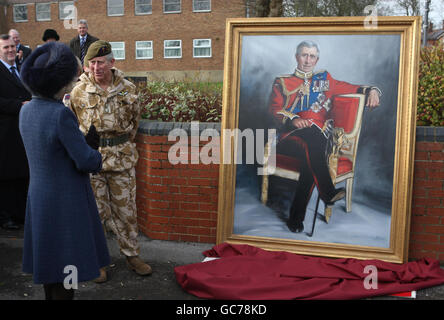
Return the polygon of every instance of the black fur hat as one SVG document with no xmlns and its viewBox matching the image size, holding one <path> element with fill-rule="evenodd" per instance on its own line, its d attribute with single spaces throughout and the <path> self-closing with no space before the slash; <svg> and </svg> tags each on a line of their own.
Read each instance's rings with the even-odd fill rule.
<svg viewBox="0 0 444 320">
<path fill-rule="evenodd" d="M 77 74 L 78 68 L 78 62 L 69 47 L 62 43 L 56 42 L 51 42 L 41 46 L 34 50 L 30 56 L 25 61 L 20 71 L 21 78 L 26 87 L 34 94 L 40 95 L 45 97 L 52 98 L 65 86 L 71 82 Z"/>
<path fill-rule="evenodd" d="M 60 38 L 56 31 L 57 30 L 51 29 L 46 29 L 44 32 L 42 39 L 45 43 L 48 39 L 56 39 L 54 40 L 59 41 Z"/>
</svg>

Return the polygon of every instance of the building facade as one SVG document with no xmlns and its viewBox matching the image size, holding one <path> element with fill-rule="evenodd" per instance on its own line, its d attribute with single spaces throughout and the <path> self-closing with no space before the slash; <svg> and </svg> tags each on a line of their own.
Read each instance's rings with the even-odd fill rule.
<svg viewBox="0 0 444 320">
<path fill-rule="evenodd" d="M 116 60 L 116 67 L 123 70 L 127 75 L 145 77 L 149 79 L 184 79 L 210 81 L 223 81 L 223 71 L 225 31 L 226 18 L 246 17 L 245 0 L 85 0 L 63 1 L 33 0 L 10 0 L 3 3 L 7 29 L 17 29 L 20 33 L 22 43 L 34 49 L 43 43 L 42 36 L 45 29 L 55 29 L 60 36 L 60 41 L 68 44 L 71 39 L 77 35 L 76 22 L 82 18 L 88 21 L 89 33 L 112 44 Z"/>
</svg>

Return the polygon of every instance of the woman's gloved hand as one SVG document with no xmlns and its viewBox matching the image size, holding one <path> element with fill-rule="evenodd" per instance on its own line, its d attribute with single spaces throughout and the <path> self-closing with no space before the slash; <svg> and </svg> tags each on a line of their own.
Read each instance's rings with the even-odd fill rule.
<svg viewBox="0 0 444 320">
<path fill-rule="evenodd" d="M 99 147 L 100 137 L 94 125 L 91 125 L 85 137 L 87 144 L 92 148 L 96 150 L 98 150 Z"/>
</svg>

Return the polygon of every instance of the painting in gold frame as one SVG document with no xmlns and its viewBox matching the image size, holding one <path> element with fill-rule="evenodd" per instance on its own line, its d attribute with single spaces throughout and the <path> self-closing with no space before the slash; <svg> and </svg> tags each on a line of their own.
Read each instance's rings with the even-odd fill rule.
<svg viewBox="0 0 444 320">
<path fill-rule="evenodd" d="M 366 17 L 332 17 L 328 18 L 266 18 L 228 19 L 226 27 L 223 108 L 217 237 L 217 243 L 247 244 L 270 250 L 281 250 L 307 255 L 381 260 L 398 263 L 406 262 L 408 255 L 415 133 L 416 100 L 421 17 L 379 17 L 369 25 Z M 324 99 L 310 100 L 311 88 L 305 96 L 312 111 L 315 103 L 335 100 L 337 96 L 355 95 L 364 106 L 360 125 L 359 146 L 355 155 L 354 177 L 351 189 L 353 196 L 348 209 L 348 195 L 332 204 L 325 201 L 325 193 L 312 190 L 305 212 L 302 230 L 292 230 L 289 223 L 298 188 L 298 177 L 268 175 L 266 171 L 268 146 L 276 146 L 282 134 L 273 117 L 273 91 L 280 81 L 287 92 L 285 81 L 291 81 L 304 66 L 299 67 L 296 57 L 297 45 L 305 41 L 316 44 L 319 55 L 313 74 L 321 74 L 325 77 L 316 84 Z M 332 92 L 336 80 L 360 87 L 354 92 Z M 375 108 L 366 106 L 370 89 L 378 89 L 379 106 Z M 314 82 L 314 78 L 298 75 L 310 84 Z M 342 185 L 348 193 L 345 181 L 335 185 L 339 191 Z M 292 107 L 288 104 L 282 107 L 281 114 Z M 284 115 L 277 120 L 285 122 Z M 289 124 L 294 119 L 288 116 Z M 275 162 L 271 169 L 277 169 Z"/>
</svg>

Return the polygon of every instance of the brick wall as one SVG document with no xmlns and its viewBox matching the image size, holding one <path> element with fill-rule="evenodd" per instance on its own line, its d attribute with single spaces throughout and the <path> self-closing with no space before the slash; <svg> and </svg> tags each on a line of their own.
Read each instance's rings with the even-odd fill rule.
<svg viewBox="0 0 444 320">
<path fill-rule="evenodd" d="M 245 6 L 243 0 L 211 0 L 211 12 L 192 12 L 192 0 L 182 0 L 181 13 L 163 13 L 163 0 L 152 0 L 152 14 L 144 15 L 135 15 L 134 0 L 125 0 L 124 16 L 107 16 L 106 0 L 76 0 L 75 5 L 77 9 L 79 19 L 87 19 L 90 33 L 98 38 L 110 41 L 125 41 L 126 60 L 116 61 L 116 66 L 127 73 L 148 71 L 207 70 L 222 70 L 223 68 L 226 17 L 245 17 Z M 42 36 L 45 29 L 50 28 L 57 30 L 60 36 L 60 41 L 68 44 L 71 39 L 77 35 L 76 29 L 65 29 L 63 21 L 59 19 L 58 2 L 51 2 L 51 21 L 36 21 L 35 4 L 32 0 L 14 1 L 20 3 L 28 3 L 28 21 L 14 23 L 12 15 L 12 5 L 8 5 L 7 16 L 8 28 L 17 29 L 21 35 L 22 43 L 34 49 L 38 44 L 42 44 Z M 212 58 L 193 58 L 193 39 L 211 39 L 212 45 Z M 182 58 L 176 59 L 164 59 L 163 54 L 163 40 L 182 40 Z M 135 59 L 135 41 L 153 41 L 153 59 L 145 60 Z"/>
<path fill-rule="evenodd" d="M 191 138 L 190 124 L 157 123 L 142 121 L 137 139 L 137 145 L 140 155 L 137 170 L 138 188 L 137 199 L 140 230 L 151 238 L 156 239 L 212 243 L 216 242 L 218 183 L 219 166 L 214 164 L 210 165 L 198 164 L 182 164 L 172 165 L 168 160 L 168 150 L 176 141 L 168 141 L 168 131 L 181 126 Z M 414 171 L 409 258 L 414 259 L 429 257 L 440 260 L 444 264 L 444 128 L 418 127 Z M 213 124 L 214 129 L 220 130 L 219 125 Z M 207 127 L 200 123 L 200 131 Z M 191 145 L 190 137 L 185 141 Z M 200 142 L 200 148 L 207 142 Z"/>
<path fill-rule="evenodd" d="M 434 127 L 418 127 L 417 132 L 417 138 L 415 155 L 414 174 L 410 242 L 409 258 L 414 259 L 425 257 L 430 257 L 444 262 L 444 127 L 432 128 Z"/>
<path fill-rule="evenodd" d="M 168 142 L 168 132 L 173 128 L 173 123 L 156 123 L 142 122 L 137 137 L 137 146 L 140 157 L 136 170 L 137 174 L 137 191 L 138 221 L 141 232 L 154 239 L 197 242 L 210 243 L 216 243 L 217 211 L 219 166 L 215 164 L 193 164 L 191 160 L 191 153 L 183 163 L 172 165 L 168 159 L 168 152 L 173 144 L 177 146 L 176 140 Z M 188 136 L 185 143 L 192 146 L 190 123 L 176 124 L 175 129 L 182 127 Z M 217 124 L 201 124 L 200 128 L 214 128 Z M 200 143 L 195 145 L 200 149 L 204 143 Z"/>
</svg>

